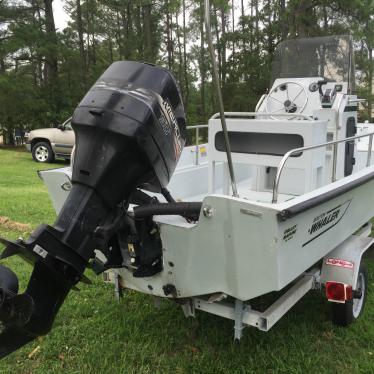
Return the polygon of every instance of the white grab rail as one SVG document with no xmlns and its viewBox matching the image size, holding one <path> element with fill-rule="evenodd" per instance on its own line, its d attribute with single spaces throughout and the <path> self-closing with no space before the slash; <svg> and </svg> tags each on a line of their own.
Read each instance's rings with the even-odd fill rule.
<svg viewBox="0 0 374 374">
<path fill-rule="evenodd" d="M 315 120 L 311 117 L 303 114 L 297 113 L 276 113 L 256 112 L 226 112 L 224 113 L 226 118 L 231 117 L 237 118 L 256 117 L 273 117 L 271 116 L 283 117 L 287 118 L 290 117 L 299 118 L 310 121 L 314 121 Z M 220 113 L 215 113 L 211 118 L 211 119 L 215 119 L 220 118 Z"/>
<path fill-rule="evenodd" d="M 369 142 L 367 159 L 366 166 L 370 166 L 372 145 L 374 132 L 371 132 L 360 135 L 349 137 L 342 139 L 337 140 L 310 146 L 297 148 L 289 151 L 284 155 L 278 166 L 273 189 L 272 203 L 277 203 L 278 197 L 278 191 L 280 179 L 282 172 L 286 162 L 291 155 L 302 152 L 327 146 L 332 145 L 334 146 L 333 159 L 333 165 L 332 182 L 336 181 L 336 168 L 337 148 L 337 144 L 342 143 L 369 136 Z"/>
</svg>

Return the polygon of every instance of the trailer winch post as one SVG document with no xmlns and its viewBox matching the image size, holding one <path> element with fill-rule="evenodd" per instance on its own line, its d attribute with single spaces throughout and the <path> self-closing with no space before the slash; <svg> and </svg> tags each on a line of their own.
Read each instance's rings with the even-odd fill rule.
<svg viewBox="0 0 374 374">
<path fill-rule="evenodd" d="M 231 183 L 232 191 L 234 197 L 238 197 L 236 182 L 234 172 L 230 146 L 227 128 L 225 117 L 224 107 L 223 102 L 220 81 L 214 48 L 213 43 L 211 31 L 210 16 L 210 4 L 209 0 L 204 0 L 205 10 L 205 25 L 207 37 L 208 44 L 212 62 L 213 75 L 213 79 L 215 83 L 217 96 L 219 105 L 220 116 L 222 128 L 224 136 L 225 148 L 226 152 Z"/>
</svg>

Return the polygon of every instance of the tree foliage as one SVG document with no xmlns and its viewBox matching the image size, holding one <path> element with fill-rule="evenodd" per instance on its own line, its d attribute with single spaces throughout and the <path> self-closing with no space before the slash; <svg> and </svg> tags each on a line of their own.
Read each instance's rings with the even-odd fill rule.
<svg viewBox="0 0 374 374">
<path fill-rule="evenodd" d="M 205 31 L 203 25 L 203 0 L 64 0 L 65 9 L 70 16 L 70 22 L 64 30 L 56 30 L 52 5 L 54 0 L 0 0 L 0 128 L 10 134 L 14 127 L 35 128 L 58 124 L 70 115 L 84 94 L 106 67 L 116 60 L 139 60 L 162 65 L 172 70 L 180 84 L 187 113 L 189 124 L 205 123 L 210 115 L 218 110 L 211 80 L 209 56 L 205 42 Z M 271 65 L 275 48 L 280 41 L 291 38 L 349 33 L 354 35 L 358 73 L 359 93 L 368 100 L 363 115 L 366 119 L 372 117 L 373 95 L 374 2 L 369 0 L 212 0 L 212 28 L 226 109 L 233 111 L 252 111 L 259 98 L 269 86 Z"/>
</svg>

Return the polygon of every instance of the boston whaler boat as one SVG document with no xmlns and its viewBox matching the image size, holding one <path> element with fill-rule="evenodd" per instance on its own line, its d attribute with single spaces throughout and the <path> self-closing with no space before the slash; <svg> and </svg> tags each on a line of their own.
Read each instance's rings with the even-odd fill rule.
<svg viewBox="0 0 374 374">
<path fill-rule="evenodd" d="M 0 337 L 0 355 L 4 356 L 50 330 L 55 317 L 71 288 L 85 279 L 83 272 L 89 265 L 98 274 L 114 268 L 106 274 L 115 284 L 118 294 L 123 287 L 179 302 L 186 316 L 194 316 L 197 309 L 234 320 L 235 339 L 240 339 L 244 326 L 252 326 L 266 332 L 299 300 L 310 290 L 323 288 L 332 304 L 333 322 L 346 327 L 361 315 L 367 290 L 367 271 L 361 262 L 362 254 L 372 245 L 370 220 L 374 214 L 369 202 L 374 200 L 374 168 L 371 164 L 371 152 L 366 152 L 365 160 L 355 164 L 357 139 L 368 138 L 368 149 L 372 149 L 373 131 L 356 135 L 357 106 L 360 101 L 354 93 L 354 70 L 352 40 L 348 35 L 285 41 L 278 46 L 274 63 L 274 78 L 270 91 L 260 99 L 255 112 L 247 113 L 223 112 L 223 108 L 209 120 L 208 144 L 183 148 L 186 137 L 184 110 L 176 83 L 168 71 L 146 64 L 131 62 L 116 62 L 101 76 L 76 109 L 71 120 L 77 137 L 73 167 L 40 172 L 52 198 L 58 217 L 54 226 L 42 225 L 26 240 L 12 242 L 2 239 L 6 246 L 2 258 L 17 254 L 34 263 L 34 269 L 26 291 L 18 295 L 18 278 L 7 268 L 1 267 L 1 319 L 4 329 Z M 264 311 L 256 311 L 250 300 L 277 290 L 280 297 Z M 209 32 L 209 11 L 205 12 Z"/>
</svg>

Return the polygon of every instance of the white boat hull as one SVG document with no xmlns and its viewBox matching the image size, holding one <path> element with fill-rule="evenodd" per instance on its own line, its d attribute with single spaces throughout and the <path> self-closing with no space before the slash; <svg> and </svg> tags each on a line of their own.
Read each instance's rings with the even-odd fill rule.
<svg viewBox="0 0 374 374">
<path fill-rule="evenodd" d="M 175 216 L 155 216 L 155 221 L 159 224 L 163 248 L 164 270 L 155 276 L 144 278 L 134 278 L 131 271 L 125 268 L 115 270 L 121 277 L 123 286 L 156 296 L 184 298 L 216 293 L 223 293 L 241 300 L 248 300 L 270 292 L 280 290 L 294 280 L 324 257 L 374 216 L 374 207 L 370 203 L 374 198 L 374 179 L 370 179 L 374 171 L 374 165 L 343 179 L 305 194 L 277 204 L 266 203 L 216 194 L 206 196 L 203 200 L 203 207 L 211 208 L 212 217 L 206 217 L 201 211 L 199 221 L 195 224 L 186 222 L 183 218 Z M 41 175 L 54 192 L 53 199 L 58 201 L 60 206 L 68 193 L 56 188 L 56 179 L 60 185 L 64 178 L 68 181 L 68 171 L 46 171 Z M 282 219 L 282 212 L 290 211 L 301 205 L 313 204 L 315 200 L 315 205 L 289 218 Z M 176 287 L 176 295 L 165 295 L 164 287 L 169 284 Z M 322 202 L 323 196 L 337 195 Z M 185 173 L 191 173 L 189 169 L 185 167 Z"/>
<path fill-rule="evenodd" d="M 175 285 L 178 297 L 189 297 L 220 292 L 242 300 L 248 300 L 269 292 L 280 290 L 310 268 L 372 218 L 374 209 L 368 202 L 374 201 L 374 183 L 373 179 L 338 196 L 283 221 L 279 217 L 280 212 L 299 203 L 308 203 L 316 197 L 340 189 L 359 178 L 374 172 L 374 166 L 365 171 L 287 202 L 275 205 L 256 203 L 230 197 L 214 195 L 205 198 L 203 206 L 211 206 L 213 216 L 207 219 L 202 213 L 199 222 L 195 225 L 188 224 L 178 219 L 161 217 L 155 219 L 160 223 L 162 240 L 164 249 L 164 271 L 157 275 L 149 278 L 137 279 L 126 269 L 118 270 L 126 287 L 159 296 L 165 296 L 163 286 L 167 284 Z"/>
</svg>

